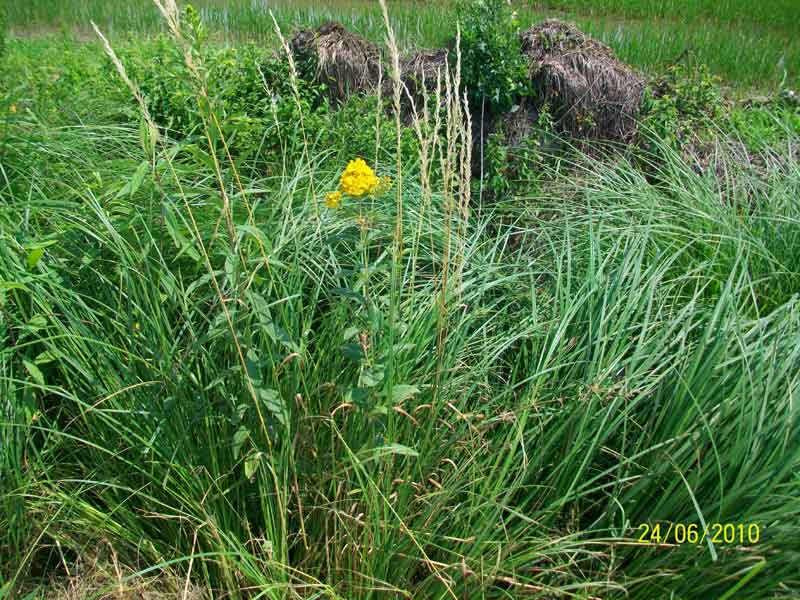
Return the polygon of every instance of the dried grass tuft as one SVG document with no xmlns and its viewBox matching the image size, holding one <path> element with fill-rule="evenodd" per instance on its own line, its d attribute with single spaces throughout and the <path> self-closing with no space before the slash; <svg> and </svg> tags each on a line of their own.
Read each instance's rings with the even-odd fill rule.
<svg viewBox="0 0 800 600">
<path fill-rule="evenodd" d="M 99 600 L 206 600 L 210 597 L 206 590 L 178 575 L 161 572 L 154 572 L 138 577 L 132 577 L 134 571 L 115 563 L 95 561 L 79 561 L 71 566 L 69 576 L 53 577 L 45 588 L 35 597 L 44 600 L 85 600 L 90 597 Z"/>
<path fill-rule="evenodd" d="M 331 102 L 341 102 L 353 93 L 373 91 L 376 87 L 381 67 L 381 56 L 378 47 L 367 40 L 346 30 L 341 24 L 330 22 L 322 25 L 315 31 L 301 30 L 294 35 L 291 42 L 292 51 L 298 61 L 313 61 L 317 80 L 328 86 Z"/>
<path fill-rule="evenodd" d="M 419 50 L 404 58 L 401 65 L 402 81 L 408 97 L 417 106 L 421 105 L 425 96 L 434 92 L 437 84 L 437 79 L 452 75 L 450 66 L 448 64 L 448 51 L 444 49 L 434 49 L 432 50 Z"/>
<path fill-rule="evenodd" d="M 522 50 L 530 62 L 530 77 L 543 102 L 547 102 L 561 130 L 577 137 L 630 141 L 636 129 L 636 119 L 642 102 L 645 80 L 641 74 L 617 59 L 609 47 L 583 33 L 573 24 L 555 20 L 547 20 L 521 33 Z"/>
</svg>

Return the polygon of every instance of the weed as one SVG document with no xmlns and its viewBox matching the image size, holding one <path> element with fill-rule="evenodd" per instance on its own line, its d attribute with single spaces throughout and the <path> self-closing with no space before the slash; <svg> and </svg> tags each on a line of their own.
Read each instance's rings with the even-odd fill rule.
<svg viewBox="0 0 800 600">
<path fill-rule="evenodd" d="M 670 143 L 677 145 L 691 134 L 702 135 L 717 121 L 722 112 L 722 100 L 719 88 L 719 79 L 712 76 L 705 65 L 698 65 L 690 61 L 689 63 L 680 62 L 669 67 L 666 72 L 655 80 L 647 91 L 642 111 L 642 119 L 645 126 Z"/>
</svg>

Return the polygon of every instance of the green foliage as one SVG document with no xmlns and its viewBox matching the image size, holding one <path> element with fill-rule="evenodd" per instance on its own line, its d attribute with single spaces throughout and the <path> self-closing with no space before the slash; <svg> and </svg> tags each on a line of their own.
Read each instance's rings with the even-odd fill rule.
<svg viewBox="0 0 800 600">
<path fill-rule="evenodd" d="M 486 189 L 490 199 L 501 199 L 520 194 L 532 194 L 538 191 L 539 183 L 544 176 L 548 161 L 542 151 L 542 146 L 544 135 L 531 135 L 520 145 L 512 148 L 506 145 L 505 134 L 502 130 L 489 135 L 485 150 L 485 177 Z"/>
<path fill-rule="evenodd" d="M 2 59 L 5 53 L 6 39 L 8 23 L 7 9 L 5 5 L 0 6 L 0 59 Z"/>
<path fill-rule="evenodd" d="M 711 127 L 724 111 L 719 84 L 719 78 L 711 75 L 707 66 L 690 61 L 673 64 L 647 88 L 642 111 L 642 120 L 647 128 L 661 138 L 673 145 L 679 145 L 689 137 L 695 135 L 701 135 Z"/>
<path fill-rule="evenodd" d="M 125 100 L 130 96 L 114 74 L 105 66 L 99 46 L 94 44 L 77 45 L 69 38 L 57 37 L 46 39 L 15 39 L 7 44 L 6 53 L 0 73 L 0 94 L 7 94 L 9 101 L 17 104 L 18 114 L 28 109 L 38 118 L 53 124 L 59 123 L 64 124 L 89 120 L 96 123 L 118 123 L 130 119 L 130 111 L 126 109 Z"/>
<path fill-rule="evenodd" d="M 764 151 L 777 146 L 788 137 L 800 137 L 800 108 L 784 102 L 779 99 L 760 106 L 738 107 L 731 110 L 726 119 L 724 125 L 730 131 L 732 135 L 742 140 L 750 150 L 758 152 Z"/>
<path fill-rule="evenodd" d="M 570 164 L 547 170 L 552 122 L 546 110 L 526 143 L 508 150 L 499 131 L 486 148 L 495 202 L 468 213 L 436 179 L 427 189 L 412 166 L 418 150 L 410 130 L 402 129 L 403 185 L 384 195 L 326 210 L 319 193 L 334 188 L 344 159 L 378 153 L 378 175 L 395 175 L 393 121 L 375 98 L 353 97 L 334 113 L 324 104 L 324 91 L 301 80 L 299 108 L 284 63 L 255 48 L 210 48 L 201 21 L 188 12 L 194 74 L 186 68 L 183 54 L 164 41 L 131 45 L 120 52 L 160 123 L 172 129 L 155 152 L 144 152 L 136 107 L 96 44 L 70 49 L 66 42 L 13 42 L 3 79 L 27 110 L 0 123 L 0 593 L 25 596 L 28 589 L 75 574 L 72 563 L 110 560 L 126 582 L 163 573 L 212 597 L 241 594 L 277 599 L 295 594 L 323 599 L 572 597 L 643 598 L 792 598 L 800 592 L 796 566 L 800 455 L 797 402 L 800 323 L 800 177 L 795 108 L 770 106 L 744 113 L 735 130 L 782 141 L 765 147 L 757 170 L 732 158 L 724 164 L 725 181 L 695 171 L 664 141 L 647 173 L 621 155 L 609 160 L 571 154 Z M 641 523 L 697 523 L 759 524 L 760 544 L 641 546 L 631 543 Z M 675 81 L 674 118 L 706 121 L 712 93 Z M 209 122 L 219 122 L 235 154 L 214 164 L 201 140 Z M 230 191 L 230 214 L 219 190 Z"/>
<path fill-rule="evenodd" d="M 223 48 L 201 46 L 195 58 L 203 77 L 202 85 L 207 89 L 209 107 L 198 101 L 197 82 L 192 78 L 181 51 L 166 39 L 160 38 L 151 44 L 134 46 L 119 53 L 130 76 L 140 86 L 155 122 L 181 137 L 202 135 L 212 110 L 231 150 L 240 156 L 251 157 L 257 153 L 268 162 L 279 161 L 285 150 L 298 147 L 302 142 L 302 117 L 310 122 L 327 110 L 320 87 L 303 79 L 298 80 L 299 105 L 291 85 L 287 61 L 254 45 Z"/>
<path fill-rule="evenodd" d="M 548 104 L 544 103 L 539 109 L 535 124 L 525 138 L 513 147 L 507 146 L 508 134 L 505 124 L 501 123 L 498 130 L 489 135 L 485 149 L 485 181 L 490 197 L 501 199 L 510 195 L 538 193 L 540 185 L 551 169 L 560 151 L 560 144 L 556 135 L 552 116 Z"/>
<path fill-rule="evenodd" d="M 348 98 L 338 109 L 327 114 L 325 119 L 316 123 L 316 128 L 311 130 L 315 140 L 315 149 L 329 153 L 340 162 L 360 156 L 370 163 L 376 154 L 376 140 L 381 140 L 381 147 L 378 152 L 379 160 L 393 162 L 396 158 L 395 120 L 389 108 L 391 100 L 384 97 L 380 102 L 377 96 L 356 94 Z M 401 135 L 401 146 L 402 158 L 407 167 L 418 159 L 418 139 L 411 128 L 403 128 Z"/>
<path fill-rule="evenodd" d="M 519 24 L 507 0 L 461 0 L 458 5 L 457 14 L 461 28 L 462 80 L 470 95 L 470 100 L 476 115 L 480 113 L 480 108 L 485 99 L 487 114 L 496 114 L 509 108 L 525 94 L 528 87 L 526 62 L 520 51 Z"/>
</svg>

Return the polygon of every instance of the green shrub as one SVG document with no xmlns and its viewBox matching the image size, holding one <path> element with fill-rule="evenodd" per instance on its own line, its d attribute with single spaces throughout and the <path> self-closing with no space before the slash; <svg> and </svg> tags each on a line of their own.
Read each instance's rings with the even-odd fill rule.
<svg viewBox="0 0 800 600">
<path fill-rule="evenodd" d="M 218 122 L 228 148 L 236 158 L 253 159 L 269 172 L 271 166 L 282 169 L 309 159 L 308 154 L 329 159 L 334 148 L 336 161 L 359 157 L 371 160 L 376 156 L 376 139 L 391 140 L 395 125 L 388 112 L 377 106 L 378 98 L 373 96 L 353 96 L 335 111 L 330 108 L 324 85 L 315 82 L 307 64 L 301 64 L 295 91 L 288 62 L 283 55 L 269 52 L 258 46 L 245 44 L 234 48 L 222 48 L 206 43 L 206 31 L 196 12 L 190 7 L 183 13 L 195 69 L 187 67 L 184 50 L 168 38 L 160 38 L 147 45 L 140 44 L 121 52 L 131 79 L 137 82 L 146 99 L 150 113 L 159 125 L 168 129 L 176 137 L 197 140 L 201 147 L 207 146 L 206 129 L 216 138 L 214 121 Z M 403 135 L 404 155 L 408 163 L 416 158 L 416 139 L 409 128 Z M 199 91 L 201 87 L 207 90 L 208 102 Z"/>
<path fill-rule="evenodd" d="M 515 16 L 506 0 L 462 0 L 458 6 L 457 12 L 461 28 L 462 80 L 469 93 L 473 108 L 478 110 L 482 107 L 492 115 L 508 109 L 527 91 L 527 67 L 520 49 L 519 29 Z"/>
<path fill-rule="evenodd" d="M 395 131 L 395 123 L 390 111 L 378 108 L 378 101 L 385 105 L 390 101 L 386 99 L 380 100 L 376 95 L 353 95 L 337 110 L 330 112 L 323 121 L 317 123 L 316 137 L 318 149 L 336 153 L 339 161 L 360 157 L 370 162 L 376 154 L 376 139 L 381 139 L 381 147 L 378 152 L 379 160 L 394 162 L 396 158 Z M 418 159 L 418 140 L 411 128 L 404 128 L 401 133 L 402 161 L 407 165 Z M 379 128 L 381 135 L 376 135 Z M 376 114 L 381 116 L 376 120 Z"/>
<path fill-rule="evenodd" d="M 646 92 L 643 108 L 643 120 L 647 127 L 659 137 L 674 146 L 683 143 L 691 134 L 701 134 L 707 131 L 721 115 L 723 107 L 718 77 L 712 75 L 706 65 L 696 64 L 692 60 L 672 65 L 650 85 Z"/>
<path fill-rule="evenodd" d="M 0 7 L 0 58 L 4 57 L 5 51 L 5 44 L 7 24 L 7 9 L 4 7 Z"/>
<path fill-rule="evenodd" d="M 163 38 L 147 45 L 138 45 L 123 52 L 123 60 L 132 79 L 137 82 L 146 98 L 150 112 L 159 125 L 167 128 L 178 137 L 202 134 L 210 110 L 214 113 L 229 147 L 236 155 L 248 157 L 259 154 L 268 160 L 278 160 L 288 144 L 293 147 L 302 141 L 300 112 L 309 120 L 315 113 L 326 112 L 321 87 L 302 79 L 298 81 L 299 105 L 291 86 L 288 63 L 254 45 L 243 45 L 237 48 L 202 47 L 196 60 L 201 64 L 210 106 L 202 107 L 194 80 L 185 63 L 183 53 L 169 40 Z"/>
<path fill-rule="evenodd" d="M 560 144 L 556 136 L 553 118 L 548 104 L 544 103 L 539 109 L 535 125 L 520 143 L 512 147 L 508 146 L 508 135 L 505 125 L 501 124 L 498 130 L 489 135 L 485 149 L 485 178 L 486 188 L 490 196 L 499 199 L 509 195 L 522 194 L 532 194 L 537 192 L 541 181 L 554 159 L 554 152 Z"/>
</svg>

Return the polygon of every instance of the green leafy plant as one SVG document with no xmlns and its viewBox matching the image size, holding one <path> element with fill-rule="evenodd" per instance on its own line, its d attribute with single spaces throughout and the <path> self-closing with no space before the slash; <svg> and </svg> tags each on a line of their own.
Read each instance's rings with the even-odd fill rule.
<svg viewBox="0 0 800 600">
<path fill-rule="evenodd" d="M 554 120 L 548 104 L 544 103 L 538 111 L 535 124 L 519 143 L 509 147 L 507 127 L 502 124 L 498 130 L 489 135 L 485 151 L 486 160 L 485 164 L 487 189 L 491 196 L 497 199 L 510 194 L 529 194 L 537 192 L 540 184 L 546 177 L 560 150 L 560 142 L 555 133 Z"/>
<path fill-rule="evenodd" d="M 519 29 L 518 23 L 507 0 L 462 0 L 457 7 L 457 14 L 461 28 L 462 80 L 469 93 L 473 109 L 485 109 L 491 114 L 501 112 L 511 107 L 527 91 L 527 66 L 520 50 Z"/>
<path fill-rule="evenodd" d="M 376 139 L 391 140 L 394 135 L 394 120 L 388 108 L 391 99 L 380 99 L 374 95 L 357 95 L 350 96 L 338 109 L 326 114 L 324 119 L 317 121 L 313 132 L 319 148 L 338 154 L 338 161 L 359 157 L 370 158 L 376 155 Z M 402 160 L 407 164 L 413 163 L 418 158 L 418 141 L 411 128 L 404 128 L 401 133 Z M 395 146 L 391 143 L 386 143 L 379 151 L 379 160 L 395 160 Z"/>
<path fill-rule="evenodd" d="M 688 62 L 681 61 L 671 66 L 647 88 L 643 109 L 643 120 L 649 130 L 672 145 L 679 145 L 692 135 L 702 134 L 719 118 L 723 111 L 723 106 L 718 77 L 712 75 L 705 64 L 696 64 L 690 55 Z"/>
<path fill-rule="evenodd" d="M 8 24 L 7 13 L 7 8 L 4 6 L 0 6 L 0 59 L 4 56 L 5 52 L 6 36 L 6 32 Z"/>
<path fill-rule="evenodd" d="M 286 150 L 297 147 L 302 137 L 299 114 L 305 115 L 306 123 L 310 127 L 315 117 L 327 112 L 321 86 L 303 79 L 298 80 L 299 104 L 290 86 L 290 74 L 287 62 L 254 45 L 244 44 L 236 48 L 201 47 L 197 61 L 202 64 L 210 102 L 231 151 L 240 156 L 258 156 L 268 162 L 280 161 Z M 150 111 L 157 123 L 179 137 L 192 136 L 202 130 L 203 116 L 181 51 L 163 37 L 149 44 L 141 44 L 120 53 L 133 80 L 137 82 L 146 98 Z"/>
</svg>

